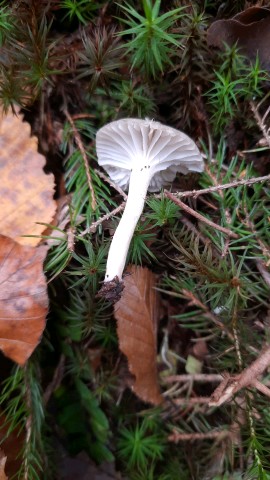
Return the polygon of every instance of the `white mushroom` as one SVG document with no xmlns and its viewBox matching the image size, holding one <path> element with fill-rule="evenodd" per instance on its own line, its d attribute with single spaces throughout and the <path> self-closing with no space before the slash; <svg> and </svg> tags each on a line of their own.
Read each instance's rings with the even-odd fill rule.
<svg viewBox="0 0 270 480">
<path fill-rule="evenodd" d="M 175 129 L 149 119 L 143 120 L 130 118 L 111 122 L 100 129 L 96 136 L 96 147 L 99 165 L 103 167 L 114 182 L 124 189 L 129 188 L 128 197 L 123 215 L 113 237 L 108 256 L 105 278 L 105 282 L 115 281 L 120 283 L 129 247 L 135 228 L 143 210 L 145 199 L 148 191 L 158 191 L 165 185 L 173 181 L 177 172 L 186 174 L 190 171 L 202 172 L 204 167 L 201 155 L 195 143 L 185 134 Z"/>
</svg>

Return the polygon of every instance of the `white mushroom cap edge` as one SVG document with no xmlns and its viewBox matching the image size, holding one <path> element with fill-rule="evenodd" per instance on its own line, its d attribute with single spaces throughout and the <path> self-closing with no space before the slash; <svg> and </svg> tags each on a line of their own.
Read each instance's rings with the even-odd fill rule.
<svg viewBox="0 0 270 480">
<path fill-rule="evenodd" d="M 113 237 L 109 251 L 104 282 L 117 281 L 121 282 L 130 243 L 135 229 L 144 207 L 147 191 L 157 191 L 173 181 L 177 172 L 186 173 L 190 171 L 202 172 L 204 168 L 203 159 L 194 141 L 184 133 L 155 121 L 147 119 L 134 119 L 130 118 L 114 121 L 99 129 L 96 136 L 96 148 L 99 165 L 103 167 L 113 181 L 123 189 L 129 188 L 128 196 L 124 212 Z"/>
</svg>

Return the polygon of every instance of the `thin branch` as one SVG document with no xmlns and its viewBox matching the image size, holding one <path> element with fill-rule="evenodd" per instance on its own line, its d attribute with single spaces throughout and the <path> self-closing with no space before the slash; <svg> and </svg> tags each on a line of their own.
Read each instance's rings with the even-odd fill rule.
<svg viewBox="0 0 270 480">
<path fill-rule="evenodd" d="M 209 406 L 219 406 L 227 401 L 240 390 L 243 388 L 254 387 L 260 391 L 270 397 L 270 390 L 265 386 L 258 381 L 258 376 L 259 378 L 270 364 L 270 346 L 266 346 L 260 355 L 250 366 L 243 370 L 241 374 L 233 376 L 226 375 L 224 379 L 221 383 L 213 393 L 210 399 Z"/>
<path fill-rule="evenodd" d="M 33 431 L 33 413 L 32 415 L 33 408 L 32 401 L 31 388 L 29 382 L 29 374 L 28 370 L 26 365 L 26 367 L 24 367 L 25 377 L 26 392 L 25 393 L 25 399 L 28 411 L 28 415 L 26 420 L 25 427 L 26 432 L 25 437 L 25 453 L 31 450 L 31 439 Z M 29 466 L 29 457 L 26 453 L 23 460 L 24 466 L 24 476 L 23 480 L 28 480 Z"/>
<path fill-rule="evenodd" d="M 231 231 L 231 230 L 224 227 L 222 227 L 203 216 L 182 202 L 177 198 L 170 192 L 166 190 L 164 190 L 164 195 L 172 201 L 182 209 L 188 213 L 192 215 L 199 220 L 215 229 L 220 231 L 234 238 L 238 238 L 239 236 L 235 233 Z"/>
<path fill-rule="evenodd" d="M 79 149 L 83 159 L 85 168 L 88 186 L 91 193 L 91 206 L 93 210 L 95 210 L 97 205 L 96 201 L 95 196 L 92 179 L 91 175 L 88 161 L 85 149 L 78 130 L 71 116 L 67 110 L 64 111 L 64 112 L 68 120 L 71 125 L 75 140 L 76 143 L 78 148 Z"/>
<path fill-rule="evenodd" d="M 253 177 L 249 179 L 245 179 L 225 184 L 217 185 L 207 188 L 198 190 L 194 190 L 182 192 L 178 192 L 171 195 L 175 196 L 177 198 L 183 198 L 192 197 L 196 198 L 201 195 L 231 188 L 235 188 L 239 186 L 245 185 L 249 186 L 257 183 L 270 181 L 270 174 L 265 176 L 259 177 Z"/>
<path fill-rule="evenodd" d="M 253 113 L 255 119 L 269 147 L 270 147 L 270 143 L 269 128 L 268 130 L 264 122 L 266 118 L 268 111 L 268 109 L 266 113 L 262 119 L 254 102 L 251 101 L 250 103 L 251 109 Z"/>
<path fill-rule="evenodd" d="M 127 202 L 122 202 L 120 205 L 110 212 L 101 217 L 95 222 L 94 222 L 86 229 L 79 235 L 82 236 L 83 236 L 87 234 L 88 233 L 95 233 L 97 227 L 105 221 L 116 215 L 123 210 L 124 210 L 126 203 Z"/>
<path fill-rule="evenodd" d="M 233 342 L 234 338 L 230 331 L 228 329 L 217 317 L 211 310 L 207 308 L 207 306 L 198 299 L 191 291 L 186 289 L 182 289 L 182 293 L 184 294 L 186 298 L 190 300 L 189 305 L 193 305 L 199 307 L 204 312 L 204 316 L 214 323 L 219 328 L 227 334 L 228 338 Z"/>
<path fill-rule="evenodd" d="M 179 383 L 191 381 L 207 383 L 210 382 L 219 382 L 223 380 L 223 376 L 219 374 L 184 374 L 180 375 L 173 375 L 163 378 L 163 381 L 167 383 L 179 382 Z"/>
<path fill-rule="evenodd" d="M 256 389 L 262 393 L 270 398 L 270 390 L 266 385 L 262 383 L 257 380 L 254 380 L 252 384 Z"/>
<path fill-rule="evenodd" d="M 266 267 L 262 261 L 258 259 L 255 263 L 265 282 L 268 286 L 269 288 L 270 286 L 270 274 Z"/>
<path fill-rule="evenodd" d="M 44 405 L 45 407 L 50 398 L 53 393 L 60 385 L 62 381 L 64 375 L 65 357 L 63 353 L 60 357 L 60 358 L 59 362 L 54 372 L 54 374 L 52 380 L 45 390 L 43 398 Z"/>
<path fill-rule="evenodd" d="M 222 430 L 220 431 L 215 431 L 203 433 L 182 433 L 175 431 L 171 434 L 168 437 L 168 441 L 175 442 L 173 443 L 177 443 L 180 441 L 189 441 L 204 440 L 208 440 L 217 439 L 222 440 L 227 437 L 232 435 L 231 434 L 228 430 Z"/>
<path fill-rule="evenodd" d="M 112 187 L 122 196 L 124 200 L 127 200 L 127 194 L 123 191 L 121 187 L 116 184 L 116 183 L 111 180 L 111 178 L 106 175 L 102 172 L 96 169 L 95 168 L 95 173 L 102 179 L 105 181 Z"/>
<path fill-rule="evenodd" d="M 210 406 L 210 397 L 188 397 L 184 398 L 180 398 L 172 400 L 173 403 L 178 406 L 183 406 L 181 405 L 187 406 L 201 404 L 209 404 Z"/>
</svg>

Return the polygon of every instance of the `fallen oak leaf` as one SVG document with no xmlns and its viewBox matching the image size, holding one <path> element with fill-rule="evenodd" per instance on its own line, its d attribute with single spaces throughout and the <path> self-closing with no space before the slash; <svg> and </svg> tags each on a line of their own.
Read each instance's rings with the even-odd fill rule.
<svg viewBox="0 0 270 480">
<path fill-rule="evenodd" d="M 158 311 L 158 297 L 157 292 L 154 288 L 156 284 L 156 279 L 154 274 L 146 268 L 130 266 L 127 268 L 128 274 L 124 279 L 124 290 L 120 300 L 114 305 L 114 314 L 117 321 L 117 331 L 120 349 L 127 356 L 130 371 L 135 377 L 135 381 L 132 388 L 138 397 L 145 401 L 157 405 L 164 401 L 161 395 L 157 378 L 157 333 Z"/>
<path fill-rule="evenodd" d="M 22 120 L 22 115 L 15 116 L 11 111 L 6 115 L 0 116 L 0 160 L 1 172 L 0 195 L 1 201 L 0 224 L 0 229 L 2 234 L 12 238 L 22 245 L 36 245 L 40 242 L 40 238 L 37 238 L 45 229 L 44 225 L 38 224 L 35 222 L 50 223 L 56 211 L 56 204 L 53 199 L 54 191 L 54 180 L 52 174 L 45 174 L 43 168 L 45 164 L 45 158 L 37 152 L 37 141 L 36 137 L 31 137 L 30 125 Z M 22 235 L 35 235 L 36 237 L 22 237 Z"/>
<path fill-rule="evenodd" d="M 0 235 L 0 348 L 5 355 L 20 365 L 24 365 L 38 344 L 43 331 L 45 327 L 45 320 L 48 309 L 48 301 L 46 285 L 46 280 L 43 271 L 43 264 L 48 248 L 47 246 L 33 247 L 22 246 L 10 238 Z"/>
</svg>

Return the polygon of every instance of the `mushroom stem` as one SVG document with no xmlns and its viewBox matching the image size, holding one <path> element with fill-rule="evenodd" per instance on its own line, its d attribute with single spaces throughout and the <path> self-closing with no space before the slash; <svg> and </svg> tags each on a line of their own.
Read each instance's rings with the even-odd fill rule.
<svg viewBox="0 0 270 480">
<path fill-rule="evenodd" d="M 145 167 L 139 170 L 138 169 L 131 171 L 128 196 L 124 212 L 113 237 L 108 255 L 105 278 L 104 281 L 107 282 L 112 281 L 117 276 L 120 282 L 122 279 L 122 275 L 125 265 L 129 247 L 135 228 L 143 210 L 148 188 L 152 176 L 150 167 Z"/>
</svg>

